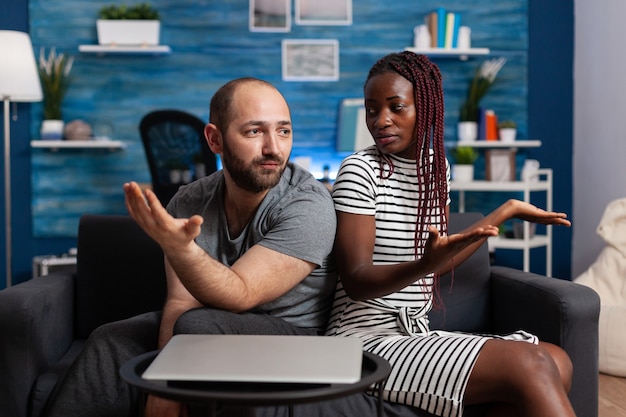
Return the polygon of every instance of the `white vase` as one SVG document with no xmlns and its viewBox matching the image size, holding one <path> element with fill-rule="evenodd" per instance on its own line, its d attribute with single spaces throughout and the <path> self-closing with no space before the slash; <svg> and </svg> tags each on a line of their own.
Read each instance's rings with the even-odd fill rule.
<svg viewBox="0 0 626 417">
<path fill-rule="evenodd" d="M 117 20 L 97 19 L 97 26 L 98 44 L 103 45 L 159 45 L 160 31 L 160 21 L 156 20 Z"/>
<path fill-rule="evenodd" d="M 64 121 L 62 120 L 47 119 L 42 121 L 40 132 L 41 139 L 46 140 L 59 140 L 63 138 L 64 125 Z"/>
<path fill-rule="evenodd" d="M 456 164 L 452 165 L 452 180 L 460 182 L 469 182 L 473 181 L 474 177 L 474 165 Z"/>
<path fill-rule="evenodd" d="M 458 122 L 457 127 L 457 137 L 459 142 L 471 142 L 476 140 L 478 131 L 477 126 L 477 122 L 473 121 L 461 121 L 463 122 Z"/>
<path fill-rule="evenodd" d="M 499 136 L 501 141 L 503 142 L 510 143 L 515 141 L 516 139 L 516 128 L 500 128 L 499 131 Z"/>
</svg>

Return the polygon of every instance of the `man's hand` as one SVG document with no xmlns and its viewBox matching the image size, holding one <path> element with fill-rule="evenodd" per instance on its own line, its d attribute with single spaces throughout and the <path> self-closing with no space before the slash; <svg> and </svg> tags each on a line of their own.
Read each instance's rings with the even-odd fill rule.
<svg viewBox="0 0 626 417">
<path fill-rule="evenodd" d="M 144 415 L 146 417 L 188 417 L 188 408 L 181 403 L 161 398 L 152 395 L 148 395 Z"/>
<path fill-rule="evenodd" d="M 136 182 L 124 183 L 126 206 L 130 214 L 143 230 L 160 245 L 165 253 L 174 249 L 178 250 L 192 243 L 196 237 L 200 234 L 201 226 L 203 220 L 201 216 L 194 215 L 189 219 L 177 219 L 171 216 L 161 204 L 155 194 L 150 190 L 142 191 Z"/>
</svg>

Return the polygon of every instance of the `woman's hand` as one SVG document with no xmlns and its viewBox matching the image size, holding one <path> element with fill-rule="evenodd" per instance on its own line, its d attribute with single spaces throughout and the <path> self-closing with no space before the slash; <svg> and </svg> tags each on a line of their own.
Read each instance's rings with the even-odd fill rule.
<svg viewBox="0 0 626 417">
<path fill-rule="evenodd" d="M 456 256 L 475 243 L 480 242 L 490 237 L 498 235 L 498 228 L 495 226 L 488 225 L 473 228 L 460 233 L 453 234 L 448 236 L 441 236 L 438 229 L 433 226 L 429 227 L 429 236 L 426 242 L 423 256 L 421 260 L 427 266 L 427 270 L 437 272 L 446 269 Z"/>
<path fill-rule="evenodd" d="M 511 217 L 530 222 L 541 224 L 560 225 L 570 227 L 571 223 L 567 218 L 567 213 L 550 212 L 537 207 L 529 203 L 518 200 L 508 200 L 510 201 L 504 204 L 510 204 L 512 207 L 513 213 Z"/>
</svg>

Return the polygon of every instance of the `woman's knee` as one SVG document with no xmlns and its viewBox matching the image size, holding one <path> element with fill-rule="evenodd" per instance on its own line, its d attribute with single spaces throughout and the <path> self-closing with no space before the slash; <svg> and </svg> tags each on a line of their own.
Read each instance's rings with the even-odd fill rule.
<svg viewBox="0 0 626 417">
<path fill-rule="evenodd" d="M 573 364 L 569 356 L 565 350 L 558 346 L 550 343 L 540 342 L 539 346 L 547 351 L 556 365 L 560 375 L 563 386 L 566 392 L 569 392 L 571 388 L 573 375 Z"/>
</svg>

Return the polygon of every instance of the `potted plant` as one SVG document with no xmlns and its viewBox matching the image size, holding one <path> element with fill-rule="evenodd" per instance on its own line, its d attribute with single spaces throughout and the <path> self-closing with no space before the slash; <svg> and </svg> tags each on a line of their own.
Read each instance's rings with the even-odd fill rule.
<svg viewBox="0 0 626 417">
<path fill-rule="evenodd" d="M 516 137 L 517 126 L 515 121 L 509 120 L 503 120 L 498 125 L 499 133 L 499 137 L 501 141 L 506 142 L 511 142 L 515 141 Z"/>
<path fill-rule="evenodd" d="M 465 146 L 458 146 L 453 148 L 452 148 L 450 152 L 454 162 L 452 169 L 452 177 L 454 181 L 468 182 L 473 180 L 474 174 L 474 163 L 478 157 L 478 152 L 473 147 Z"/>
<path fill-rule="evenodd" d="M 45 48 L 40 48 L 38 69 L 43 95 L 43 119 L 41 129 L 41 139 L 62 139 L 63 135 L 64 124 L 62 112 L 62 103 L 70 83 L 70 74 L 72 67 L 74 58 L 61 53 L 57 54 L 55 48 L 51 48 L 46 57 Z"/>
<path fill-rule="evenodd" d="M 481 100 L 490 88 L 500 70 L 507 60 L 502 58 L 493 59 L 485 61 L 477 68 L 468 90 L 467 96 L 460 109 L 458 128 L 458 140 L 464 142 L 476 140 L 477 136 L 478 113 Z"/>
<path fill-rule="evenodd" d="M 148 46 L 159 45 L 160 29 L 160 16 L 157 10 L 152 7 L 149 3 L 142 3 L 134 6 L 120 5 L 110 5 L 104 6 L 99 10 L 97 24 L 98 41 L 100 45 L 135 45 Z"/>
</svg>

